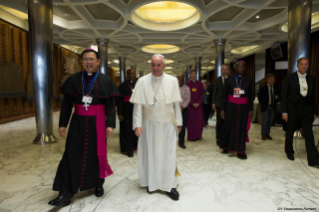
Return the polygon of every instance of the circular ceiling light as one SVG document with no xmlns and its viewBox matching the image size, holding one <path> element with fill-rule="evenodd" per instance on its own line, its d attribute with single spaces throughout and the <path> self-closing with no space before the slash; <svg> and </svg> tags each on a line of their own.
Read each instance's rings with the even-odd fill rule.
<svg viewBox="0 0 319 212">
<path fill-rule="evenodd" d="M 242 47 L 231 50 L 231 53 L 236 54 L 243 54 L 249 51 L 257 48 L 259 46 L 244 46 L 246 47 Z"/>
<path fill-rule="evenodd" d="M 174 63 L 174 60 L 166 59 L 165 58 L 165 63 L 168 64 Z M 151 60 L 148 60 L 148 63 L 151 63 Z"/>
<path fill-rule="evenodd" d="M 149 53 L 158 54 L 165 54 L 174 53 L 180 50 L 180 48 L 176 46 L 172 45 L 160 44 L 156 44 L 154 45 L 149 45 L 142 47 L 142 51 Z"/>
<path fill-rule="evenodd" d="M 201 15 L 198 9 L 188 4 L 174 1 L 160 1 L 158 2 L 150 3 L 142 6 L 136 9 L 132 14 L 132 20 L 138 25 L 144 28 L 152 30 L 161 31 L 170 31 L 182 29 L 192 25 L 199 21 Z"/>
<path fill-rule="evenodd" d="M 214 69 L 214 66 L 205 66 L 207 67 L 202 67 L 202 70 Z"/>
<path fill-rule="evenodd" d="M 230 61 L 228 59 L 224 59 L 224 63 L 228 63 Z M 215 64 L 215 60 L 214 60 L 210 62 L 213 64 Z"/>
</svg>

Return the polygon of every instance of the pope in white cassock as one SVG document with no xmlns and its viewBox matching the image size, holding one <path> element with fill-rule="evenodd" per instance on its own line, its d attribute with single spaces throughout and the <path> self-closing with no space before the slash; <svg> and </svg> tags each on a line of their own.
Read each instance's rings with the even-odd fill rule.
<svg viewBox="0 0 319 212">
<path fill-rule="evenodd" d="M 177 136 L 181 129 L 182 121 L 180 105 L 181 99 L 178 81 L 175 77 L 162 73 L 166 66 L 164 56 L 158 54 L 153 56 L 151 61 L 152 73 L 142 77 L 138 80 L 130 101 L 132 103 L 134 103 L 133 120 L 133 127 L 135 134 L 139 137 L 138 146 L 138 165 L 140 184 L 141 187 L 148 187 L 147 190 L 150 193 L 156 190 L 165 191 L 168 196 L 176 201 L 180 197 L 176 189 L 177 185 L 176 172 L 177 174 L 176 159 Z"/>
</svg>

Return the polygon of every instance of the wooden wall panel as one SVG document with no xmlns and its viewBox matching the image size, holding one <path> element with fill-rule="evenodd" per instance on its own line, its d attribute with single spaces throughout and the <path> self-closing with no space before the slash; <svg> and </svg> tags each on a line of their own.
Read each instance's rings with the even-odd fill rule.
<svg viewBox="0 0 319 212">
<path fill-rule="evenodd" d="M 30 72 L 32 72 L 30 52 L 29 36 L 28 32 L 25 31 L 2 20 L 0 20 L 0 63 L 15 63 L 23 66 L 23 73 L 25 84 L 26 86 L 28 76 Z M 0 124 L 10 121 L 19 120 L 19 119 L 34 116 L 35 110 L 33 101 L 27 101 L 23 98 L 6 98 L 4 99 L 0 99 Z M 55 93 L 59 94 L 60 82 L 63 76 L 64 72 L 64 68 L 65 56 L 68 56 L 71 52 L 57 45 L 53 44 L 53 77 L 55 85 L 54 87 L 56 88 Z M 61 106 L 61 102 L 58 99 L 54 99 L 53 104 L 54 110 L 59 110 Z M 80 56 L 78 55 L 79 62 L 80 64 Z M 0 80 L 4 80 L 1 77 Z"/>
</svg>

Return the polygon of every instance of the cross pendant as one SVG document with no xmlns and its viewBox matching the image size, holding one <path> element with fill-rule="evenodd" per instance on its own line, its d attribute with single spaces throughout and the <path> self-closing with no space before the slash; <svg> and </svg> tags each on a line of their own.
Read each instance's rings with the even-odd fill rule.
<svg viewBox="0 0 319 212">
<path fill-rule="evenodd" d="M 89 103 L 85 101 L 85 104 L 83 105 L 86 109 L 86 111 L 88 111 L 88 107 L 91 105 L 87 104 Z"/>
</svg>

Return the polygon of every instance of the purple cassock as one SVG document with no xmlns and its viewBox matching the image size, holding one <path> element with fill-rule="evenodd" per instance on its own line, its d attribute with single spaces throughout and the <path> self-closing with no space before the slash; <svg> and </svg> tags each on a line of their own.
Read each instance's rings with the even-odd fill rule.
<svg viewBox="0 0 319 212">
<path fill-rule="evenodd" d="M 203 111 L 203 104 L 202 106 L 204 95 L 204 91 L 203 84 L 199 81 L 191 81 L 186 84 L 190 89 L 191 94 L 191 98 L 188 108 L 187 106 L 188 112 L 188 117 L 189 115 L 187 128 L 188 134 L 188 140 L 197 140 L 202 138 L 202 134 L 204 122 Z M 195 103 L 199 103 L 201 105 L 200 106 L 196 108 L 192 105 Z"/>
</svg>

